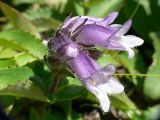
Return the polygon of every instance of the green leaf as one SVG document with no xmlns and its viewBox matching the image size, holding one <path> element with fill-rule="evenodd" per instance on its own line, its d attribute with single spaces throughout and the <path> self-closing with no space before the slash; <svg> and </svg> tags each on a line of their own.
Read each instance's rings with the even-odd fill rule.
<svg viewBox="0 0 160 120">
<path fill-rule="evenodd" d="M 31 77 L 33 77 L 33 72 L 28 68 L 9 68 L 11 69 L 1 70 L 0 73 L 0 84 L 1 82 L 0 87 L 0 89 L 2 89 L 6 88 L 9 84 L 11 85 L 18 82 L 20 80 L 24 80 L 24 81 L 30 78 Z"/>
<path fill-rule="evenodd" d="M 150 31 L 154 29 L 153 25 L 154 26 L 153 22 L 154 23 L 155 23 L 152 16 L 149 16 L 148 11 L 149 13 L 150 9 L 148 6 L 150 0 L 139 0 L 140 2 L 140 4 L 135 14 L 132 19 L 133 21 L 133 25 L 132 25 L 135 31 L 141 35 L 142 35 L 145 40 L 148 40 L 148 35 Z M 124 7 L 124 13 L 121 14 L 126 15 L 126 19 L 125 20 L 128 19 L 130 18 L 128 17 L 131 17 L 138 3 L 138 0 L 137 1 L 136 3 L 136 0 L 125 0 L 126 3 Z M 124 17 L 122 15 L 123 18 L 122 18 L 124 22 Z M 147 23 L 147 27 L 146 25 Z M 143 21 L 144 20 L 146 21 Z M 139 29 L 140 28 L 142 29 Z"/>
<path fill-rule="evenodd" d="M 78 15 L 84 15 L 85 13 L 84 8 L 80 3 L 74 2 L 75 10 Z"/>
<path fill-rule="evenodd" d="M 116 60 L 115 61 L 113 57 L 112 59 L 112 56 L 108 54 L 102 54 L 102 55 L 98 60 L 97 62 L 103 67 L 109 64 L 119 65 L 119 64 Z"/>
<path fill-rule="evenodd" d="M 155 49 L 155 53 L 154 53 L 151 66 L 150 66 L 148 71 L 147 74 L 160 74 L 160 66 L 159 68 L 160 64 L 160 34 L 152 32 L 151 34 L 150 32 L 150 36 L 153 41 L 154 49 Z M 147 76 L 145 80 L 144 87 L 144 94 L 148 97 L 152 99 L 160 99 L 160 77 L 155 77 Z"/>
<path fill-rule="evenodd" d="M 29 116 L 29 120 L 40 120 L 40 117 L 38 113 L 35 108 L 31 107 Z"/>
<path fill-rule="evenodd" d="M 111 104 L 113 107 L 120 109 L 127 109 L 136 110 L 136 107 L 134 103 L 130 100 L 126 94 L 119 94 L 121 95 L 110 96 Z"/>
<path fill-rule="evenodd" d="M 16 5 L 21 4 L 44 4 L 45 2 L 45 0 L 13 0 L 14 4 L 18 4 Z"/>
<path fill-rule="evenodd" d="M 38 18 L 40 19 L 36 19 L 33 21 L 36 26 L 40 32 L 42 32 L 50 29 L 54 29 L 55 30 L 59 27 L 60 23 L 59 21 L 52 18 Z"/>
<path fill-rule="evenodd" d="M 89 11 L 87 15 L 90 16 L 99 17 L 103 17 L 110 13 L 111 12 L 117 10 L 118 6 L 119 8 L 123 0 L 105 0 L 97 1 L 99 0 L 94 0 L 94 3 L 93 1 L 89 8 Z"/>
<path fill-rule="evenodd" d="M 143 73 L 141 74 L 145 73 L 147 68 L 146 67 L 144 63 L 144 61 L 141 55 L 138 51 L 139 50 L 135 50 L 135 55 L 134 59 L 129 59 L 129 58 L 126 52 L 119 55 L 118 58 L 119 62 L 123 65 L 124 68 L 128 70 L 129 73 L 134 74 L 136 74 Z M 132 76 L 132 79 L 129 80 L 131 81 L 136 85 L 140 84 L 138 83 L 142 84 L 141 83 L 139 80 L 138 78 L 137 80 L 137 76 Z"/>
<path fill-rule="evenodd" d="M 38 32 L 36 28 L 31 21 L 26 18 L 25 16 L 15 9 L 0 1 L 0 8 L 2 11 L 11 22 L 15 27 L 16 28 L 18 28 L 27 32 L 29 32 L 33 35 L 34 35 L 38 38 L 40 38 L 40 34 Z"/>
<path fill-rule="evenodd" d="M 0 69 L 5 68 L 10 66 L 15 65 L 15 61 L 12 59 L 8 59 L 10 58 L 6 59 L 0 59 Z"/>
<path fill-rule="evenodd" d="M 42 120 L 66 120 L 66 117 L 64 116 L 64 112 L 59 111 L 55 110 L 51 112 L 48 110 L 49 111 L 45 110 L 44 109 Z"/>
<path fill-rule="evenodd" d="M 31 35 L 28 33 L 20 31 L 4 31 L 0 33 L 0 46 L 3 46 L 13 48 L 17 50 L 18 50 L 28 53 L 38 59 L 43 59 L 43 57 L 46 53 L 47 51 L 45 47 L 40 40 L 39 40 L 35 38 Z"/>
<path fill-rule="evenodd" d="M 43 91 L 30 80 L 29 79 L 34 76 L 34 73 L 29 68 L 25 67 L 19 67 L 17 68 L 13 67 L 5 70 L 1 70 L 0 73 L 0 95 L 8 95 L 20 97 L 25 97 L 38 100 L 41 101 L 48 101 L 47 97 L 45 97 Z"/>
<path fill-rule="evenodd" d="M 143 120 L 158 120 L 159 119 L 160 111 L 160 105 L 156 105 L 152 107 L 147 108 L 149 109 L 148 110 L 144 112 L 143 116 Z"/>
<path fill-rule="evenodd" d="M 70 99 L 69 101 L 64 101 L 55 103 L 57 104 L 55 105 L 59 107 L 65 112 L 67 119 L 68 120 L 72 120 L 70 114 L 71 116 L 72 110 L 72 102 Z"/>
<path fill-rule="evenodd" d="M 28 63 L 30 63 L 34 61 L 35 60 L 36 60 L 34 57 L 28 54 L 24 53 L 19 53 L 21 54 L 16 55 L 14 59 L 15 59 L 15 61 L 18 66 L 22 66 Z"/>
<path fill-rule="evenodd" d="M 0 50 L 0 58 L 9 58 L 13 57 L 18 53 L 14 50 L 9 48 L 2 48 L 4 49 Z"/>
<path fill-rule="evenodd" d="M 59 89 L 55 92 L 54 97 L 57 101 L 61 101 L 70 100 L 74 99 L 80 96 L 84 93 L 85 90 L 83 86 L 82 88 L 80 81 L 79 83 L 79 80 L 76 79 L 71 77 L 67 77 L 68 84 L 63 87 L 60 88 L 62 89 Z"/>
</svg>

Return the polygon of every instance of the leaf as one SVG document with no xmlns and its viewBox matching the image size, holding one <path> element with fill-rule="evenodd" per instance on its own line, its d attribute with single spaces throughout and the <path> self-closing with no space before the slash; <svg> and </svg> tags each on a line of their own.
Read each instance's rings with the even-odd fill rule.
<svg viewBox="0 0 160 120">
<path fill-rule="evenodd" d="M 47 52 L 46 48 L 45 47 L 40 40 L 39 40 L 35 38 L 31 35 L 28 33 L 21 31 L 4 31 L 0 33 L 0 46 L 3 46 L 13 48 L 17 50 L 24 51 L 22 52 L 28 53 L 38 59 L 43 59 L 43 57 Z"/>
<path fill-rule="evenodd" d="M 0 58 L 9 58 L 13 57 L 18 53 L 14 50 L 9 48 L 2 48 L 4 49 L 0 50 Z"/>
<path fill-rule="evenodd" d="M 132 19 L 133 21 L 133 25 L 132 25 L 135 31 L 142 36 L 144 36 L 142 37 L 146 40 L 148 40 L 148 35 L 150 31 L 154 29 L 154 23 L 153 25 L 154 21 L 153 18 L 147 13 L 151 10 L 150 9 L 148 6 L 149 3 L 150 5 L 149 0 L 140 0 L 140 4 L 135 14 Z M 124 13 L 122 13 L 126 15 L 126 19 L 130 19 L 128 18 L 131 17 L 138 3 L 139 2 L 137 2 L 134 0 L 125 0 L 126 3 L 124 7 Z M 147 27 L 146 25 L 147 23 Z M 144 20 L 146 21 L 143 21 Z"/>
<path fill-rule="evenodd" d="M 84 7 L 79 3 L 78 2 L 74 2 L 75 10 L 78 15 L 84 15 L 85 13 Z"/>
<path fill-rule="evenodd" d="M 0 59 L 0 69 L 5 68 L 10 66 L 15 65 L 15 63 L 14 59 L 8 59 L 10 58 L 6 59 Z"/>
<path fill-rule="evenodd" d="M 0 8 L 2 11 L 11 22 L 14 26 L 16 28 L 18 28 L 27 32 L 32 33 L 30 34 L 37 36 L 35 37 L 40 38 L 40 35 L 37 30 L 33 23 L 25 17 L 25 16 L 15 9 L 0 1 Z"/>
<path fill-rule="evenodd" d="M 1 82 L 0 87 L 0 89 L 3 89 L 7 87 L 9 83 L 11 85 L 17 82 L 19 81 L 17 80 L 26 80 L 33 76 L 33 72 L 28 68 L 9 68 L 11 69 L 1 70 L 0 73 L 0 84 Z"/>
<path fill-rule="evenodd" d="M 110 12 L 114 11 L 121 5 L 122 1 L 123 0 L 111 0 L 113 1 L 109 0 L 105 0 L 97 1 L 99 0 L 94 0 L 94 3 L 90 5 L 88 14 L 86 15 L 90 16 L 99 17 L 103 17 L 110 13 Z"/>
<path fill-rule="evenodd" d="M 36 60 L 34 57 L 28 54 L 24 53 L 19 53 L 21 54 L 16 55 L 14 59 L 15 59 L 15 61 L 18 66 L 22 66 L 28 63 L 30 63 Z"/>
<path fill-rule="evenodd" d="M 160 66 L 159 68 L 160 64 L 160 34 L 152 32 L 151 34 L 150 32 L 150 36 L 153 41 L 154 49 L 155 49 L 155 53 L 154 53 L 151 66 L 150 65 L 148 72 L 147 71 L 148 76 L 150 74 L 159 74 L 160 76 Z M 155 77 L 147 76 L 145 80 L 144 87 L 144 94 L 148 97 L 155 100 L 158 99 L 160 99 L 160 77 Z"/>
<path fill-rule="evenodd" d="M 120 109 L 127 109 L 136 110 L 137 109 L 134 103 L 130 100 L 126 94 L 118 94 L 120 95 L 110 96 L 111 104 L 113 107 Z"/>
<path fill-rule="evenodd" d="M 34 76 L 34 73 L 29 68 L 25 67 L 13 67 L 5 70 L 1 70 L 0 73 L 0 95 L 8 95 L 20 97 L 25 97 L 42 101 L 48 101 L 47 97 L 45 97 L 43 91 L 30 80 L 30 78 Z"/>
<path fill-rule="evenodd" d="M 54 109 L 51 113 L 48 109 L 48 111 L 46 110 L 44 110 L 42 120 L 66 120 L 66 117 L 64 116 L 64 112 L 59 111 L 55 110 Z"/>
<path fill-rule="evenodd" d="M 31 107 L 30 110 L 29 116 L 29 120 L 40 120 L 40 117 L 38 113 L 35 108 Z"/>
<path fill-rule="evenodd" d="M 59 21 L 52 18 L 38 18 L 40 19 L 36 19 L 33 21 L 39 31 L 42 32 L 50 29 L 54 29 L 55 30 L 59 27 L 60 23 Z"/>
<path fill-rule="evenodd" d="M 159 117 L 160 111 L 160 105 L 156 105 L 152 107 L 149 107 L 147 111 L 144 112 L 143 117 L 144 120 L 158 120 L 160 116 Z"/>
<path fill-rule="evenodd" d="M 19 4 L 44 4 L 45 2 L 45 0 L 13 0 L 14 4 L 18 5 Z"/>
<path fill-rule="evenodd" d="M 72 101 L 70 100 L 68 101 L 57 102 L 56 105 L 57 106 L 63 110 L 65 112 L 67 120 L 73 120 L 71 119 L 72 107 Z"/>
<path fill-rule="evenodd" d="M 119 63 L 115 60 L 113 59 L 111 55 L 107 54 L 102 54 L 102 56 L 96 61 L 103 67 L 109 64 L 119 65 Z"/>
<path fill-rule="evenodd" d="M 122 64 L 125 69 L 127 69 L 129 73 L 133 74 L 137 74 L 142 73 L 142 74 L 146 72 L 147 69 L 144 63 L 144 61 L 140 53 L 140 52 L 137 51 L 139 50 L 135 50 L 135 55 L 134 59 L 129 59 L 127 53 L 124 53 L 123 55 L 123 53 L 118 56 L 118 59 L 121 64 Z M 132 76 L 132 79 L 129 80 L 131 81 L 135 84 L 133 85 L 138 85 L 139 83 L 141 84 L 142 79 L 138 79 L 137 76 Z"/>
<path fill-rule="evenodd" d="M 76 98 L 82 95 L 83 94 L 85 89 L 83 88 L 85 87 L 82 87 L 80 82 L 78 82 L 80 81 L 76 79 L 71 77 L 67 77 L 68 84 L 67 85 L 63 85 L 65 86 L 60 88 L 62 89 L 57 90 L 54 95 L 54 97 L 58 102 L 61 101 L 71 100 Z"/>
</svg>

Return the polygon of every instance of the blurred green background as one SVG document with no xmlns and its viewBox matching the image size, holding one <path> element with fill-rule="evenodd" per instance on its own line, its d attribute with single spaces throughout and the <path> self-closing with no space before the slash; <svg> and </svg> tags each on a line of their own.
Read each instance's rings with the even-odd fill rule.
<svg viewBox="0 0 160 120">
<path fill-rule="evenodd" d="M 1 106 L 6 114 L 17 120 L 101 120 L 125 119 L 134 120 L 156 120 L 160 119 L 160 0 L 81 0 L 4 0 L 0 2 L 0 83 L 0 100 Z M 82 86 L 78 79 L 74 78 L 72 74 L 65 71 L 59 77 L 59 81 L 52 95 L 49 90 L 52 81 L 57 71 L 51 71 L 47 66 L 43 60 L 44 55 L 47 54 L 47 48 L 43 45 L 42 41 L 51 38 L 58 27 L 71 12 L 73 16 L 84 15 L 103 18 L 112 11 L 118 11 L 119 15 L 114 23 L 123 24 L 126 20 L 130 19 L 134 20 L 132 26 L 128 34 L 133 34 L 144 39 L 144 43 L 142 46 L 135 49 L 136 55 L 134 59 L 129 59 L 126 52 L 122 52 L 103 50 L 103 54 L 97 61 L 102 65 L 113 64 L 117 66 L 117 72 L 120 74 L 126 73 L 130 74 L 129 76 L 121 75 L 122 76 L 117 76 L 125 87 L 125 92 L 122 94 L 110 96 L 111 104 L 110 112 L 104 114 L 99 107 L 97 99 Z M 134 74 L 146 74 L 144 75 L 136 75 Z"/>
</svg>

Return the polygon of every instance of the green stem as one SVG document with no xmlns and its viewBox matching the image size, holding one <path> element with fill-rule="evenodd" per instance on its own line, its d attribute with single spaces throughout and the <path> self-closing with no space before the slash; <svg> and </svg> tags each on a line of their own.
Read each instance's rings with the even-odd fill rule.
<svg viewBox="0 0 160 120">
<path fill-rule="evenodd" d="M 112 75 L 119 76 L 139 76 L 144 77 L 145 76 L 156 77 L 160 77 L 160 74 L 129 74 L 125 73 L 119 74 L 121 73 L 116 73 Z"/>
<path fill-rule="evenodd" d="M 140 0 L 138 0 L 138 2 L 131 16 L 130 15 L 130 19 L 132 19 L 136 13 L 138 9 L 140 2 Z"/>
</svg>

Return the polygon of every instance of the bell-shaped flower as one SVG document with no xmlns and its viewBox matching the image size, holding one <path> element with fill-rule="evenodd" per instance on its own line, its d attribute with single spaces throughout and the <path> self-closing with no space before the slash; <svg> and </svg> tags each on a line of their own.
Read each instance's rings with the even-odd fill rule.
<svg viewBox="0 0 160 120">
<path fill-rule="evenodd" d="M 79 55 L 72 59 L 67 62 L 70 67 L 76 75 L 80 80 L 85 87 L 98 98 L 101 107 L 104 112 L 108 112 L 110 105 L 110 101 L 108 97 L 108 93 L 109 95 L 113 94 L 117 94 L 120 93 L 124 91 L 124 88 L 122 84 L 115 78 L 111 75 L 115 73 L 115 69 L 113 65 L 109 65 L 103 68 L 100 68 L 99 64 L 97 63 L 85 53 L 80 51 L 79 54 Z"/>
<path fill-rule="evenodd" d="M 139 46 L 143 44 L 143 40 L 140 38 L 133 35 L 125 35 L 131 26 L 131 19 L 122 25 L 119 25 L 115 24 L 105 27 L 101 25 L 95 24 L 89 24 L 85 25 L 81 31 L 79 32 L 75 38 L 77 43 L 79 43 L 87 45 L 93 45 L 105 48 L 112 50 L 124 50 L 128 52 L 130 58 L 133 58 L 134 56 L 134 51 L 130 48 L 133 48 L 137 46 Z"/>
<path fill-rule="evenodd" d="M 64 35 L 62 34 L 57 34 L 55 38 L 48 43 L 48 45 L 51 51 L 54 52 L 54 57 L 58 58 L 61 61 L 67 64 L 73 72 L 78 78 L 85 87 L 98 98 L 101 107 L 104 112 L 106 112 L 108 111 L 110 106 L 110 102 L 108 96 L 108 94 L 115 94 L 123 92 L 124 88 L 122 84 L 112 76 L 113 73 L 114 75 L 115 69 L 113 65 L 109 65 L 103 68 L 101 68 L 99 64 L 85 53 L 86 52 L 81 51 L 81 50 L 77 44 L 76 44 Z"/>
</svg>

